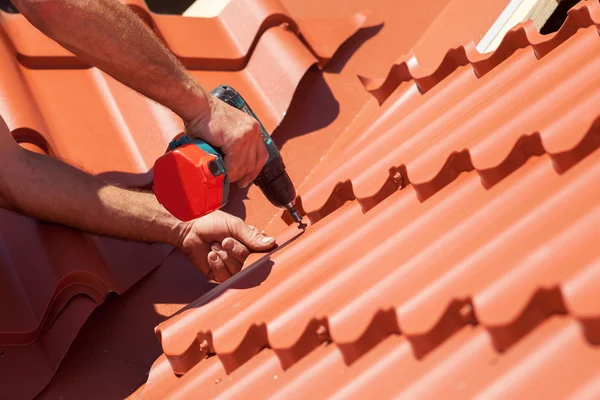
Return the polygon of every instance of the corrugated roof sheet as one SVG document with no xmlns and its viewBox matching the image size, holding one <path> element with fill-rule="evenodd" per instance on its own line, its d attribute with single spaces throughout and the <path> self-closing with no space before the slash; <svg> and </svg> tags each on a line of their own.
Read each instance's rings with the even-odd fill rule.
<svg viewBox="0 0 600 400">
<path fill-rule="evenodd" d="M 0 134 L 11 134 L 27 149 L 60 158 L 92 173 L 128 186 L 147 187 L 151 182 L 153 161 L 163 153 L 169 140 L 182 131 L 181 121 L 167 109 L 137 94 L 97 69 L 86 66 L 72 54 L 42 34 L 20 15 L 0 12 L 0 63 L 4 74 L 0 84 L 0 114 L 8 126 Z M 28 398 L 34 396 L 48 383 L 82 324 L 96 306 L 112 291 L 122 293 L 163 261 L 171 251 L 170 247 L 135 244 L 82 234 L 66 228 L 39 222 L 2 210 L 0 216 L 4 223 L 0 269 L 9 279 L 1 281 L 4 308 L 0 310 L 0 384 L 2 394 L 12 398 Z M 353 13 L 346 18 L 335 18 L 336 30 L 313 45 L 299 33 L 298 28 L 279 1 L 233 2 L 218 17 L 207 19 L 152 14 L 141 0 L 126 1 L 182 60 L 207 88 L 226 82 L 237 88 L 250 102 L 270 132 L 279 125 L 302 78 L 313 65 L 324 66 L 347 38 L 373 22 L 365 15 Z M 211 46 L 197 46 L 195 37 L 212 37 Z M 26 368 L 37 371 L 31 380 L 22 380 Z M 307 18 L 301 25 L 310 28 L 314 22 Z M 94 301 L 80 301 L 80 294 L 90 297 Z"/>
<path fill-rule="evenodd" d="M 600 341 L 600 310 L 594 296 L 600 284 L 600 257 L 595 249 L 600 217 L 595 187 L 600 175 L 599 50 L 600 4 L 586 1 L 569 13 L 569 18 L 557 35 L 535 36 L 527 24 L 512 30 L 496 53 L 475 60 L 470 45 L 449 52 L 440 69 L 429 76 L 427 89 L 417 87 L 424 80 L 408 69 L 412 79 L 398 85 L 373 119 L 350 131 L 346 146 L 312 172 L 301 191 L 302 204 L 313 224 L 303 235 L 292 226 L 278 238 L 283 246 L 247 268 L 156 328 L 165 354 L 155 364 L 144 395 L 149 398 L 221 394 L 238 397 L 272 394 L 281 397 L 309 395 L 346 397 L 403 395 L 411 398 L 452 392 L 463 397 L 479 394 L 487 397 L 528 396 L 535 394 L 593 396 L 598 394 L 597 345 Z M 574 370 L 564 371 L 565 362 Z"/>
</svg>

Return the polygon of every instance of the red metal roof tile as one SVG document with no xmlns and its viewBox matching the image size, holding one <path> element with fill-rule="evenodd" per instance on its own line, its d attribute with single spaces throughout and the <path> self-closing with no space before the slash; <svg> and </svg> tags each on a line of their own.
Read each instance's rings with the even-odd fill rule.
<svg viewBox="0 0 600 400">
<path fill-rule="evenodd" d="M 295 360 L 315 342 L 314 329 L 325 323 L 333 341 L 354 351 L 365 350 L 360 341 L 373 325 L 390 332 L 401 330 L 405 334 L 435 342 L 437 334 L 446 334 L 452 325 L 466 323 L 473 315 L 460 316 L 464 312 L 471 313 L 468 303 L 472 300 L 477 320 L 488 327 L 516 324 L 513 331 L 529 328 L 518 318 L 528 307 L 537 308 L 534 296 L 538 287 L 560 284 L 594 260 L 590 247 L 597 233 L 594 208 L 597 204 L 592 183 L 597 178 L 600 153 L 595 153 L 561 176 L 553 169 L 550 157 L 534 158 L 490 190 L 485 190 L 475 172 L 463 175 L 426 202 L 421 204 L 411 186 L 394 194 L 366 214 L 353 202 L 317 224 L 285 248 L 258 262 L 241 274 L 190 305 L 190 309 L 159 326 L 158 331 L 164 350 L 177 372 L 184 373 L 199 360 L 198 343 L 205 339 L 230 371 L 242 363 L 244 357 L 267 345 L 281 353 L 279 358 Z M 555 251 L 587 250 L 578 264 L 571 258 L 571 268 L 565 272 L 558 256 L 548 254 L 557 263 L 551 266 L 535 250 L 549 242 L 568 244 L 574 230 L 583 244 L 570 248 L 558 247 Z M 532 280 L 522 282 L 524 290 L 508 297 L 496 289 L 502 283 L 501 276 L 511 269 L 521 278 L 533 276 Z M 535 272 L 541 264 L 546 268 L 547 285 Z M 544 209 L 556 210 L 558 216 L 548 219 Z M 552 298 L 554 292 L 542 293 L 538 296 Z M 579 208 L 569 210 L 575 198 Z M 353 233 L 349 235 L 335 235 L 341 230 Z M 500 329 L 497 340 L 505 340 Z"/>
<path fill-rule="evenodd" d="M 445 54 L 448 44 L 462 43 L 471 40 L 478 40 L 506 4 L 507 0 L 496 0 L 485 5 L 469 0 L 452 0 L 439 9 L 437 4 L 428 2 L 426 10 L 415 7 L 402 11 L 402 19 L 397 16 L 398 9 L 389 10 L 390 4 L 379 2 L 371 5 L 369 16 L 372 20 L 382 18 L 383 26 L 361 30 L 358 34 L 350 38 L 336 54 L 325 69 L 322 76 L 329 89 L 317 92 L 311 89 L 297 94 L 296 99 L 297 108 L 292 106 L 283 122 L 282 126 L 273 132 L 274 139 L 280 147 L 290 174 L 299 191 L 312 185 L 308 176 L 318 176 L 321 165 L 318 161 L 334 158 L 348 143 L 356 141 L 355 127 L 367 122 L 367 117 L 376 113 L 376 103 L 367 98 L 356 81 L 356 73 L 363 74 L 376 64 L 378 59 L 406 51 L 412 47 L 424 66 L 432 65 Z M 238 204 L 243 200 L 248 212 L 239 212 L 239 205 L 228 208 L 237 215 L 245 216 L 249 222 L 274 234 L 281 232 L 287 225 L 280 219 L 281 211 L 274 215 L 272 209 L 258 189 L 250 187 L 248 191 L 234 191 L 230 199 Z M 309 2 L 300 7 L 296 4 L 286 4 L 292 12 L 295 19 L 300 20 L 307 15 L 322 15 L 320 8 Z M 357 11 L 358 5 L 345 2 L 339 17 Z M 477 18 L 456 18 L 461 11 L 469 10 L 468 15 L 477 15 Z M 329 125 L 321 124 L 315 130 L 312 120 L 331 121 Z M 388 37 L 388 44 L 394 34 L 393 46 L 385 45 L 382 40 Z M 422 21 L 420 24 L 405 24 L 405 19 Z M 422 38 L 412 36 L 426 28 Z M 444 33 L 443 41 L 437 36 L 442 29 Z M 326 101 L 332 95 L 335 101 Z M 303 134 L 307 130 L 311 135 Z M 307 82 L 303 87 L 310 87 Z M 299 131 L 302 135 L 297 137 Z"/>
<path fill-rule="evenodd" d="M 313 176 L 314 185 L 301 196 L 304 209 L 315 219 L 327 211 L 326 201 L 334 203 L 341 201 L 330 198 L 333 190 L 343 182 L 352 182 L 335 194 L 350 199 L 356 197 L 366 209 L 386 192 L 385 186 L 411 182 L 423 200 L 436 191 L 454 169 L 477 168 L 486 185 L 493 185 L 506 166 L 502 165 L 521 136 L 539 134 L 544 151 L 555 154 L 570 150 L 582 139 L 597 116 L 593 111 L 597 92 L 592 90 L 597 84 L 594 73 L 598 62 L 593 50 L 600 45 L 596 26 L 590 24 L 590 16 L 600 25 L 597 2 L 571 11 L 565 30 L 573 34 L 556 52 L 552 51 L 538 60 L 535 50 L 530 47 L 516 50 L 508 62 L 502 62 L 495 68 L 487 67 L 485 75 L 470 65 L 455 67 L 451 75 L 421 96 L 417 83 L 408 82 L 398 87 L 376 116 L 366 124 L 355 143 L 330 164 L 337 167 L 330 172 Z M 570 136 L 560 136 L 556 130 L 560 124 L 551 125 L 559 116 L 573 129 Z M 565 78 L 568 65 L 576 65 L 582 72 Z M 563 40 L 552 40 L 565 35 L 561 31 L 547 39 L 549 43 L 560 44 Z M 396 171 L 402 175 L 398 182 L 390 182 Z M 502 51 L 512 39 L 508 37 L 497 51 Z M 575 110 L 564 106 L 571 102 L 578 106 Z M 582 89 L 578 91 L 571 90 L 573 83 Z M 578 31 L 572 26 L 579 22 L 582 28 Z M 449 157 L 462 164 L 451 165 Z"/>
<path fill-rule="evenodd" d="M 152 364 L 161 353 L 160 346 L 154 334 L 153 328 L 181 308 L 217 284 L 210 282 L 192 266 L 184 255 L 174 251 L 160 266 L 145 277 L 122 296 L 110 296 L 87 320 L 51 381 L 36 398 L 53 400 L 62 397 L 66 399 L 76 399 L 94 397 L 121 399 L 125 398 L 144 380 Z"/>
<path fill-rule="evenodd" d="M 600 11 L 594 6 L 588 8 L 582 3 L 569 10 L 569 15 L 564 25 L 559 31 L 549 35 L 541 35 L 536 29 L 532 20 L 517 25 L 506 34 L 498 49 L 491 53 L 481 54 L 477 51 L 473 42 L 458 45 L 446 54 L 441 63 L 435 64 L 422 64 L 413 52 L 406 56 L 401 57 L 391 68 L 386 79 L 377 79 L 361 78 L 366 88 L 382 102 L 402 82 L 414 80 L 421 92 L 426 92 L 459 67 L 470 63 L 477 77 L 481 77 L 514 53 L 517 49 L 531 47 L 538 59 L 543 57 L 571 36 L 579 28 L 600 24 Z M 590 5 L 596 4 L 591 1 Z"/>
<path fill-rule="evenodd" d="M 3 398 L 12 399 L 29 399 L 35 397 L 51 379 L 72 342 L 91 313 L 99 304 L 85 295 L 75 295 L 64 307 L 58 316 L 47 329 L 38 341 L 29 346 L 9 347 L 0 346 L 0 392 Z"/>
<path fill-rule="evenodd" d="M 39 222 L 4 210 L 0 210 L 1 232 L 1 273 L 0 318 L 0 370 L 2 393 L 11 398 L 29 398 L 36 395 L 50 380 L 73 339 L 93 309 L 102 302 L 109 292 L 123 293 L 141 277 L 160 264 L 171 250 L 168 246 L 138 244 L 83 234 L 64 227 Z M 17 379 L 26 371 L 30 371 L 29 380 Z"/>
<path fill-rule="evenodd" d="M 47 224 L 3 210 L 0 214 L 2 223 L 3 261 L 2 302 L 5 306 L 0 310 L 2 325 L 0 333 L 0 346 L 26 345 L 33 343 L 38 337 L 43 327 L 50 324 L 71 297 L 81 293 L 100 303 L 110 290 L 122 293 L 142 276 L 161 263 L 171 250 L 169 246 L 136 244 L 119 241 L 112 239 L 95 237 L 52 224 Z"/>
<path fill-rule="evenodd" d="M 498 354 L 489 333 L 483 327 L 464 327 L 424 358 L 416 358 L 409 342 L 404 336 L 392 335 L 387 337 L 361 358 L 351 365 L 347 365 L 338 349 L 333 346 L 321 345 L 287 370 L 283 370 L 276 354 L 270 349 L 265 349 L 231 374 L 227 374 L 217 356 L 207 359 L 181 378 L 173 375 L 165 356 L 161 356 L 153 366 L 143 398 L 192 398 L 200 389 L 205 397 L 240 398 L 290 398 L 333 397 L 337 398 L 388 397 L 398 395 L 404 398 L 430 398 L 442 396 L 465 398 L 478 396 L 506 398 L 509 393 L 514 397 L 528 397 L 533 393 L 562 398 L 581 392 L 598 393 L 598 371 L 596 367 L 600 353 L 598 348 L 590 347 L 577 322 L 555 315 L 544 322 L 507 352 Z M 563 365 L 577 366 L 565 371 Z"/>
<path fill-rule="evenodd" d="M 325 65 L 341 45 L 361 28 L 374 25 L 374 21 L 367 18 L 366 14 L 362 12 L 351 13 L 344 17 L 331 16 L 326 18 L 318 18 L 314 16 L 303 16 L 297 21 L 291 18 L 284 5 L 278 0 L 262 0 L 250 2 L 231 1 L 218 16 L 211 18 L 192 18 L 175 15 L 162 15 L 151 12 L 143 0 L 122 0 L 128 5 L 150 26 L 187 68 L 205 70 L 240 70 L 244 68 L 263 33 L 275 26 L 285 26 L 296 33 L 300 25 L 303 39 L 318 58 L 321 66 Z M 86 64 L 79 60 L 70 52 L 32 26 L 22 15 L 0 11 L 0 22 L 14 46 L 20 62 L 28 68 L 86 68 Z"/>
<path fill-rule="evenodd" d="M 18 65 L 6 42 L 1 42 L 0 62 L 8 67 L 9 78 L 0 82 L 0 112 L 19 141 L 31 142 L 41 148 L 48 147 L 48 152 L 95 174 L 99 174 L 128 186 L 147 186 L 152 178 L 150 171 L 156 158 L 164 152 L 169 141 L 183 130 L 181 121 L 167 109 L 143 97 L 96 69 L 69 70 L 55 69 L 27 69 Z M 294 34 L 280 27 L 276 27 L 267 31 L 261 38 L 246 68 L 241 71 L 194 71 L 193 75 L 209 88 L 227 82 L 238 89 L 254 107 L 265 127 L 271 131 L 279 124 L 285 113 L 300 79 L 316 60 Z M 66 109 L 79 118 L 63 118 Z M 94 140 L 94 146 L 87 145 Z M 100 135 L 104 140 L 98 141 Z"/>
<path fill-rule="evenodd" d="M 31 27 L 20 15 L 3 14 L 0 18 L 7 33 L 0 39 L 0 61 L 7 77 L 0 84 L 0 113 L 21 145 L 31 150 L 59 157 L 88 171 L 130 186 L 147 186 L 151 180 L 151 166 L 158 155 L 162 154 L 169 140 L 181 131 L 181 123 L 170 111 L 138 95 L 98 70 L 89 68 L 63 69 L 76 66 L 70 54 Z M 13 305 L 5 309 L 0 337 L 3 348 L 33 351 L 44 340 L 53 340 L 46 329 L 56 323 L 56 317 L 69 308 L 69 300 L 81 293 L 91 297 L 95 304 L 102 302 L 110 290 L 120 294 L 162 261 L 171 249 L 165 246 L 156 246 L 150 252 L 147 245 L 137 245 L 106 239 L 99 239 L 49 224 L 43 224 L 5 211 L 1 216 L 12 229 L 5 232 L 5 266 L 10 270 L 5 274 L 14 278 L 4 282 L 4 303 Z M 317 60 L 297 36 L 286 28 L 276 26 L 250 38 L 256 44 L 244 69 L 240 71 L 195 71 L 194 75 L 207 87 L 225 82 L 233 85 L 252 103 L 267 128 L 272 131 L 283 118 L 300 79 Z M 7 383 L 10 392 L 20 396 L 34 395 L 45 386 L 57 367 L 80 325 L 74 324 L 64 336 L 65 342 L 57 343 L 51 360 L 43 361 L 43 354 L 34 361 L 49 366 L 25 392 L 18 381 Z M 18 358 L 5 356 L 2 367 L 23 372 Z M 331 56 L 325 53 L 318 56 L 321 62 Z M 65 118 L 66 111 L 78 118 Z M 22 243 L 28 243 L 28 250 L 23 252 Z M 329 40 L 327 50 L 335 47 Z M 338 34 L 333 40 L 344 40 Z M 177 31 L 168 30 L 177 37 Z"/>
<path fill-rule="evenodd" d="M 597 2 L 590 2 L 572 12 L 562 31 L 538 46 L 547 50 L 539 59 L 529 46 L 495 60 L 485 75 L 478 77 L 471 66 L 456 67 L 422 96 L 413 81 L 399 86 L 365 130 L 351 130 L 357 140 L 323 166 L 333 178 L 322 173 L 311 176 L 302 197 L 303 208 L 310 212 L 312 226 L 302 235 L 293 226 L 278 239 L 285 245 L 250 266 L 156 328 L 165 356 L 157 361 L 144 395 L 186 397 L 200 389 L 209 396 L 221 391 L 238 398 L 259 383 L 272 382 L 277 395 L 296 395 L 314 389 L 319 396 L 339 390 L 338 395 L 442 394 L 454 390 L 491 395 L 525 394 L 534 389 L 524 383 L 557 373 L 560 364 L 544 361 L 558 350 L 556 360 L 582 365 L 556 393 L 593 393 L 598 342 L 600 310 L 594 300 L 600 258 L 595 250 L 600 214 L 594 188 L 600 173 L 597 73 L 600 41 L 596 25 Z M 348 381 L 338 382 L 321 373 L 305 385 L 310 373 L 335 361 L 323 354 L 335 354 Z M 330 196 L 334 185 L 351 178 L 353 193 L 342 187 L 341 195 Z M 301 384 L 295 385 L 294 371 L 310 359 Z M 350 379 L 352 369 L 364 365 L 362 372 Z M 373 381 L 394 382 L 394 386 L 373 385 Z M 394 344 L 377 354 L 377 349 L 393 340 Z M 379 379 L 393 370 L 394 380 Z M 498 361 L 502 368 L 483 368 Z M 401 356 L 395 365 L 389 357 Z M 217 355 L 205 359 L 208 351 Z"/>
<path fill-rule="evenodd" d="M 150 14 L 142 0 L 128 2 L 164 39 L 206 87 L 228 82 L 240 90 L 272 133 L 289 109 L 290 114 L 275 135 L 294 181 L 300 183 L 303 204 L 315 225 L 294 241 L 295 228 L 283 231 L 278 241 L 291 243 L 256 263 L 157 328 L 166 355 L 157 360 L 145 395 L 185 397 L 198 392 L 243 397 L 247 392 L 278 395 L 372 394 L 452 392 L 497 393 L 519 382 L 551 348 L 559 350 L 557 360 L 595 366 L 597 355 L 590 345 L 598 342 L 597 263 L 593 250 L 599 215 L 591 188 L 598 175 L 598 142 L 596 95 L 597 44 L 598 3 L 573 11 L 568 22 L 555 37 L 539 37 L 526 26 L 514 30 L 493 56 L 479 56 L 468 45 L 449 52 L 437 69 L 441 50 L 477 37 L 507 1 L 496 1 L 472 26 L 458 24 L 442 41 L 436 37 L 461 8 L 475 9 L 469 0 L 426 2 L 406 6 L 375 0 L 367 12 L 362 1 L 334 2 L 261 0 L 250 7 L 234 1 L 218 18 L 196 19 Z M 150 182 L 149 167 L 182 125 L 169 111 L 141 98 L 95 69 L 63 70 L 55 68 L 78 65 L 73 56 L 33 30 L 21 17 L 2 14 L 0 19 L 12 43 L 0 39 L 0 61 L 9 77 L 0 83 L 0 112 L 23 147 L 62 157 L 95 173 L 108 175 L 128 185 L 143 186 Z M 34 345 L 20 348 L 24 354 L 48 339 L 70 309 L 85 308 L 51 356 L 35 355 L 39 364 L 46 356 L 50 370 L 40 370 L 38 383 L 27 388 L 37 393 L 49 379 L 94 302 L 69 299 L 81 292 L 103 299 L 107 288 L 137 281 L 139 271 L 114 278 L 111 270 L 130 271 L 139 258 L 121 242 L 99 239 L 30 221 L 22 226 L 40 230 L 40 253 L 14 254 L 19 245 L 10 231 L 6 255 L 19 258 L 18 274 L 26 263 L 48 266 L 49 281 L 62 273 L 88 267 L 73 266 L 74 254 L 93 261 L 90 276 L 104 284 L 85 287 L 86 280 L 76 275 L 74 283 L 47 302 L 26 304 L 32 291 L 7 290 L 22 300 L 11 317 L 16 326 L 52 326 Z M 381 76 L 400 54 L 416 55 L 419 65 L 405 64 L 386 80 L 363 80 L 380 98 L 387 99 L 380 111 L 352 75 Z M 577 369 L 557 392 L 595 394 L 594 369 L 588 367 L 584 374 Z M 273 210 L 251 187 L 252 217 L 280 232 L 285 226 L 279 218 L 272 220 Z M 349 36 L 358 32 L 338 59 L 330 60 L 325 73 L 308 72 L 293 106 L 292 98 L 303 75 L 318 60 L 322 67 Z M 224 31 L 222 47 L 189 45 L 190 30 L 203 37 L 205 31 Z M 104 159 L 96 158 L 86 144 L 102 132 Z M 364 44 L 359 39 L 376 20 L 385 22 L 382 31 Z M 321 116 L 309 121 L 305 103 L 323 108 Z M 554 67 L 569 63 L 585 66 L 576 75 Z M 291 124 L 307 136 L 289 142 Z M 518 133 L 500 124 L 509 118 L 520 123 Z M 551 361 L 537 370 L 541 377 L 555 372 Z M 393 376 L 374 388 L 372 380 L 393 372 Z M 385 143 L 377 166 L 376 137 Z M 216 351 L 217 356 L 204 359 L 200 348 Z M 352 186 L 342 185 L 332 197 L 335 184 L 351 178 Z M 334 178 L 318 186 L 328 167 Z M 232 201 L 241 201 L 246 192 L 234 191 Z M 518 113 L 514 104 L 524 104 L 530 112 Z M 63 118 L 66 108 L 82 118 Z M 505 359 L 502 369 L 485 367 Z M 54 297 L 50 285 L 40 292 Z M 28 260 L 47 253 L 49 260 Z M 534 73 L 536 85 L 523 78 Z M 328 91 L 331 98 L 312 100 Z M 24 286 L 36 284 L 21 276 Z M 186 374 L 176 379 L 173 368 Z M 48 229 L 60 232 L 51 239 Z M 574 265 L 565 272 L 565 260 Z M 67 249 L 80 242 L 84 248 Z M 551 315 L 570 314 L 563 319 Z"/>
</svg>

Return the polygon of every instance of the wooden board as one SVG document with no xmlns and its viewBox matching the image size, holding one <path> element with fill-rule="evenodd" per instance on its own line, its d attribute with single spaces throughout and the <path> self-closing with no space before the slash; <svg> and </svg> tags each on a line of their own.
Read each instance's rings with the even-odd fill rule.
<svg viewBox="0 0 600 400">
<path fill-rule="evenodd" d="M 231 0 L 196 0 L 183 14 L 183 16 L 190 17 L 194 17 L 209 18 L 217 16 Z"/>
<path fill-rule="evenodd" d="M 547 21 L 558 6 L 560 0 L 511 0 L 507 6 L 482 39 L 477 46 L 477 50 L 481 53 L 493 52 L 498 46 L 507 32 L 516 25 L 531 19 L 539 31 Z"/>
</svg>

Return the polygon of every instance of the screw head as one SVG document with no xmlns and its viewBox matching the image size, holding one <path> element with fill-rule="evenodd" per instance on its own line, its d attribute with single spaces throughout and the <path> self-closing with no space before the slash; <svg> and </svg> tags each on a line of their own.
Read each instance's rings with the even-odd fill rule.
<svg viewBox="0 0 600 400">
<path fill-rule="evenodd" d="M 403 179 L 401 174 L 399 173 L 401 172 L 396 172 L 392 177 L 393 181 L 398 184 L 398 183 L 402 183 Z"/>
<path fill-rule="evenodd" d="M 204 354 L 208 353 L 209 349 L 208 341 L 204 340 L 199 344 L 200 352 Z"/>
<path fill-rule="evenodd" d="M 316 333 L 318 338 L 323 341 L 325 340 L 329 340 L 329 335 L 327 327 L 325 325 L 321 325 L 317 328 Z"/>
<path fill-rule="evenodd" d="M 467 303 L 462 306 L 459 311 L 460 316 L 465 320 L 470 320 L 472 317 L 473 309 L 471 305 Z"/>
</svg>

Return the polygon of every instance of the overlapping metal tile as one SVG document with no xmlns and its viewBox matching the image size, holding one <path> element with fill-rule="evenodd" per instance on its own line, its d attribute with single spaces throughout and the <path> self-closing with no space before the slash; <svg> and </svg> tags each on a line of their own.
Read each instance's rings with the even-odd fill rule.
<svg viewBox="0 0 600 400">
<path fill-rule="evenodd" d="M 10 129 L 1 134 L 12 134 L 26 149 L 58 157 L 101 177 L 129 186 L 146 187 L 152 180 L 151 166 L 170 140 L 182 130 L 181 122 L 169 110 L 140 96 L 95 68 L 86 67 L 70 53 L 32 27 L 21 15 L 0 12 L 0 63 L 4 74 L 0 86 L 0 114 Z M 2 378 L 0 394 L 15 398 L 28 398 L 36 395 L 49 381 L 77 332 L 93 308 L 102 301 L 110 291 L 121 293 L 162 262 L 171 250 L 168 246 L 137 245 L 83 234 L 61 227 L 42 223 L 4 211 L 0 216 L 4 222 L 2 262 L 3 275 L 10 278 L 2 281 L 4 308 L 0 310 L 0 369 Z M 267 0 L 247 6 L 246 2 L 234 1 L 218 18 L 198 19 L 151 14 L 142 1 L 127 2 L 165 41 L 187 66 L 194 68 L 193 75 L 207 88 L 226 82 L 237 88 L 252 105 L 269 131 L 273 131 L 280 123 L 302 78 L 313 64 L 322 67 L 346 38 L 370 23 L 367 18 L 350 18 L 338 24 L 342 32 L 336 31 L 327 39 L 310 46 L 278 2 Z M 26 365 L 39 372 L 25 386 L 23 380 L 15 379 Z M 215 46 L 197 45 L 194 36 L 216 38 Z M 75 305 L 82 294 L 90 298 L 83 307 Z M 77 321 L 65 325 L 58 321 Z"/>
<path fill-rule="evenodd" d="M 191 265 L 183 254 L 174 252 L 155 270 L 149 274 L 122 296 L 111 296 L 90 316 L 74 341 L 51 381 L 36 398 L 42 400 L 95 398 L 118 399 L 126 399 L 145 378 L 152 364 L 161 353 L 159 344 L 152 329 L 182 307 L 217 285 L 209 281 Z"/>
<path fill-rule="evenodd" d="M 520 36 L 519 32 L 530 32 L 523 26 L 516 28 L 505 38 L 497 52 L 485 57 L 481 63 L 464 63 L 455 59 L 454 55 L 469 53 L 470 45 L 451 51 L 437 71 L 425 77 L 431 88 L 422 95 L 419 80 L 403 83 L 385 103 L 378 114 L 360 130 L 354 143 L 329 165 L 322 166 L 326 173 L 314 174 L 311 188 L 302 194 L 302 205 L 316 219 L 335 203 L 356 197 L 366 210 L 394 185 L 412 183 L 422 199 L 426 199 L 450 178 L 453 169 L 477 169 L 486 185 L 492 186 L 497 179 L 496 167 L 505 161 L 517 140 L 524 135 L 539 135 L 545 152 L 556 154 L 570 149 L 581 139 L 595 118 L 594 110 L 597 80 L 594 72 L 598 65 L 594 52 L 600 45 L 597 39 L 597 27 L 600 23 L 600 13 L 596 1 L 588 5 L 572 9 L 563 29 L 543 41 L 535 39 L 533 45 L 524 47 L 523 40 L 535 35 Z M 560 118 L 572 127 L 573 135 L 561 138 L 551 123 Z M 571 75 L 569 66 L 581 72 Z M 581 89 L 574 92 L 572 85 Z M 580 108 L 565 107 L 572 104 Z M 501 62 L 510 56 L 510 61 Z M 463 163 L 453 166 L 452 162 Z"/>
<path fill-rule="evenodd" d="M 0 62 L 6 66 L 6 79 L 0 83 L 0 112 L 19 141 L 32 142 L 40 148 L 49 148 L 48 152 L 76 165 L 83 166 L 92 173 L 105 174 L 124 184 L 138 186 L 148 185 L 152 178 L 149 172 L 156 158 L 164 152 L 169 141 L 182 130 L 181 122 L 167 109 L 143 97 L 96 69 L 71 70 L 55 69 L 30 69 L 19 66 L 5 41 Z M 195 71 L 193 75 L 210 88 L 226 81 L 235 87 L 254 104 L 268 130 L 272 130 L 280 123 L 302 76 L 316 60 L 294 34 L 280 27 L 276 27 L 267 31 L 261 38 L 247 68 L 238 72 L 218 71 Z M 71 112 L 79 118 L 64 118 L 65 109 Z"/>
<path fill-rule="evenodd" d="M 123 293 L 144 275 L 160 264 L 172 250 L 168 246 L 130 243 L 113 239 L 97 237 L 80 233 L 64 227 L 39 222 L 4 210 L 0 210 L 1 231 L 0 264 L 2 271 L 0 303 L 0 393 L 3 398 L 30 398 L 36 395 L 50 380 L 73 339 L 93 309 L 102 302 L 109 292 Z M 29 379 L 22 379 L 26 371 L 30 371 Z"/>
<path fill-rule="evenodd" d="M 600 112 L 597 107 L 600 81 L 595 73 L 599 66 L 598 2 L 587 2 L 572 12 L 562 31 L 533 46 L 516 45 L 503 57 L 491 55 L 486 74 L 478 75 L 471 63 L 454 68 L 422 95 L 414 80 L 400 85 L 365 129 L 356 129 L 339 157 L 322 166 L 300 198 L 314 225 L 300 235 L 293 226 L 279 237 L 280 248 L 255 263 L 156 328 L 165 356 L 157 361 L 145 393 L 148 398 L 164 396 L 187 397 L 198 391 L 244 397 L 256 385 L 264 385 L 266 392 L 290 396 L 314 390 L 319 396 L 331 393 L 343 397 L 377 393 L 386 396 L 402 393 L 412 398 L 452 390 L 489 396 L 524 395 L 537 388 L 513 383 L 557 374 L 561 364 L 547 361 L 557 351 L 557 359 L 581 365 L 555 393 L 597 394 L 597 345 L 600 341 L 600 309 L 594 298 L 599 283 L 600 257 L 596 249 L 600 212 L 595 187 L 600 175 Z M 372 383 L 392 372 L 394 387 Z M 318 376 L 321 382 L 305 385 L 309 376 Z M 503 45 L 505 50 L 517 36 L 509 35 Z M 336 184 L 350 179 L 352 186 L 342 184 L 332 196 Z M 321 372 L 331 366 L 330 375 Z"/>
<path fill-rule="evenodd" d="M 297 33 L 308 31 L 301 37 L 318 58 L 320 65 L 325 65 L 343 43 L 360 29 L 374 25 L 376 21 L 368 18 L 368 13 L 358 11 L 350 13 L 346 16 L 322 18 L 304 17 L 297 23 L 289 14 L 284 4 L 278 0 L 262 0 L 250 2 L 240 1 L 231 1 L 218 16 L 211 18 L 190 18 L 177 15 L 162 15 L 151 12 L 143 0 L 122 0 L 133 9 L 183 63 L 188 69 L 215 70 L 240 70 L 245 67 L 253 50 L 262 34 L 272 27 L 283 25 Z M 79 60 L 70 52 L 37 30 L 21 14 L 12 14 L 0 11 L 0 21 L 10 39 L 14 44 L 20 62 L 30 68 L 86 68 L 86 64 Z M 322 29 L 330 27 L 327 32 Z"/>
<path fill-rule="evenodd" d="M 536 395 L 554 398 L 564 398 L 577 395 L 581 398 L 596 398 L 600 392 L 597 364 L 600 353 L 599 348 L 591 348 L 577 321 L 554 315 L 504 354 L 499 355 L 488 331 L 478 326 L 465 326 L 423 359 L 415 358 L 410 342 L 403 336 L 391 335 L 376 345 L 371 351 L 351 365 L 347 365 L 338 349 L 331 345 L 321 345 L 287 370 L 283 370 L 276 354 L 270 349 L 265 349 L 231 374 L 227 374 L 217 357 L 208 358 L 180 379 L 171 374 L 169 363 L 164 356 L 156 361 L 148 381 L 145 398 L 151 399 L 168 398 L 193 398 L 200 391 L 207 398 L 341 398 L 433 398 L 437 397 L 468 398 L 479 396 L 487 398 L 526 398 Z M 574 366 L 565 370 L 564 365 Z"/>
<path fill-rule="evenodd" d="M 13 399 L 30 399 L 35 397 L 47 384 L 52 378 L 61 361 L 81 328 L 98 304 L 86 295 L 80 294 L 69 300 L 54 321 L 47 328 L 36 342 L 29 346 L 9 347 L 0 346 L 0 383 L 1 387 L 0 394 L 2 398 Z"/>
</svg>

